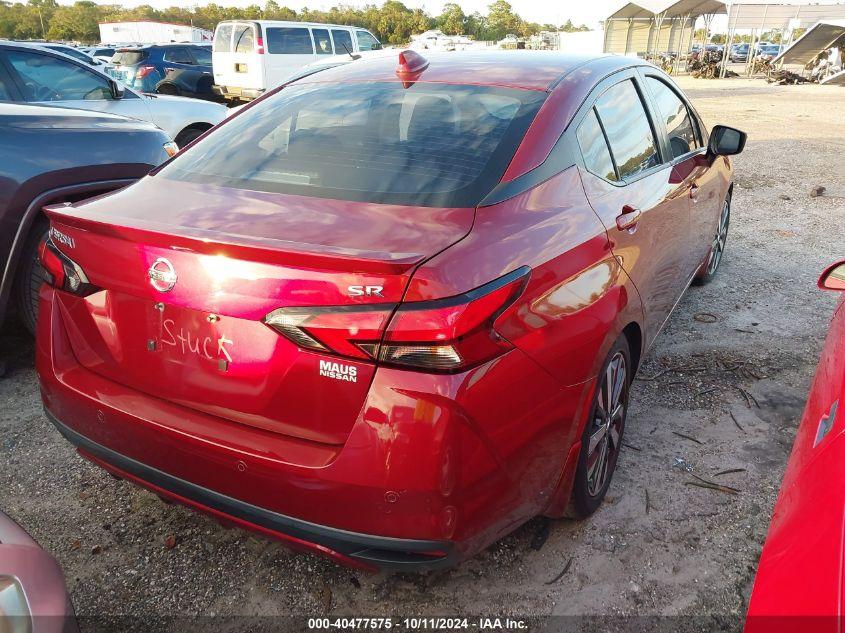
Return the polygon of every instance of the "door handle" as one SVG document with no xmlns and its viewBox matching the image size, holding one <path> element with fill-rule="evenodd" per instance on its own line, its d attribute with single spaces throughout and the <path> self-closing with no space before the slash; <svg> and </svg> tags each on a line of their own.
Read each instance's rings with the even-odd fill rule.
<svg viewBox="0 0 845 633">
<path fill-rule="evenodd" d="M 616 217 L 616 222 L 617 228 L 621 231 L 627 231 L 631 233 L 635 232 L 637 225 L 641 218 L 642 214 L 641 210 L 626 204 L 622 209 L 623 213 Z"/>
</svg>

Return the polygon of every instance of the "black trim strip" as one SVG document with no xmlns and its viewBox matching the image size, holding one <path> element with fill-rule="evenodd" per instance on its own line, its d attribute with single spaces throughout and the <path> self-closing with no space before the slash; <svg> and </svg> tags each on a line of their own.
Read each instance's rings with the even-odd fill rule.
<svg viewBox="0 0 845 633">
<path fill-rule="evenodd" d="M 111 465 L 142 480 L 180 496 L 228 515 L 267 529 L 323 546 L 353 559 L 385 569 L 400 570 L 422 570 L 449 567 L 455 565 L 456 557 L 452 542 L 393 538 L 358 533 L 316 524 L 277 513 L 222 494 L 181 479 L 116 452 L 89 439 L 66 426 L 45 408 L 46 417 L 70 443 Z M 437 557 L 426 553 L 436 551 L 446 552 L 445 556 Z"/>
</svg>

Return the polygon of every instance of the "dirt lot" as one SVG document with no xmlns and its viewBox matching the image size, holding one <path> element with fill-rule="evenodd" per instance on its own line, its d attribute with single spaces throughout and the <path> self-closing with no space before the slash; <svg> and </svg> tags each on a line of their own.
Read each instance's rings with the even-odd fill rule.
<svg viewBox="0 0 845 633">
<path fill-rule="evenodd" d="M 202 615 L 342 614 L 684 616 L 672 621 L 671 629 L 734 630 L 741 622 L 779 484 L 833 305 L 833 297 L 817 292 L 814 281 L 824 265 L 845 254 L 841 232 L 845 222 L 845 126 L 844 89 L 809 86 L 771 87 L 759 80 L 680 80 L 707 123 L 731 123 L 749 132 L 748 148 L 738 159 L 732 223 L 726 258 L 717 281 L 704 288 L 693 288 L 682 301 L 634 385 L 625 448 L 605 506 L 586 522 L 536 520 L 456 570 L 424 576 L 360 575 L 236 530 L 225 530 L 208 518 L 160 502 L 155 496 L 109 476 L 81 459 L 41 415 L 30 341 L 16 330 L 0 331 L 0 358 L 6 361 L 5 377 L 0 380 L 0 507 L 22 524 L 63 565 L 78 613 L 139 616 Z M 693 486 L 689 472 L 741 489 L 737 496 Z M 659 620 L 606 620 L 602 626 L 627 627 Z M 810 197 L 814 185 L 825 185 L 830 195 Z M 742 468 L 742 472 L 716 476 L 719 471 Z M 165 544 L 171 534 L 177 541 L 172 549 Z M 571 559 L 569 572 L 555 580 Z"/>
</svg>

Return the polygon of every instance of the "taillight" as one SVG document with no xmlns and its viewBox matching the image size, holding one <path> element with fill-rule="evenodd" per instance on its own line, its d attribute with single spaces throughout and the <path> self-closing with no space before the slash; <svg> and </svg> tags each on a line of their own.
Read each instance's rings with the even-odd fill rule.
<svg viewBox="0 0 845 633">
<path fill-rule="evenodd" d="M 256 41 L 256 53 L 259 54 L 264 54 L 264 48 L 263 39 L 262 37 L 258 37 Z"/>
<path fill-rule="evenodd" d="M 92 286 L 81 267 L 56 248 L 49 237 L 39 246 L 39 258 L 48 275 L 48 280 L 51 285 L 64 291 L 83 296 L 90 294 L 98 290 L 95 286 Z"/>
<path fill-rule="evenodd" d="M 523 267 L 499 279 L 462 295 L 438 300 L 406 303 L 396 307 L 391 304 L 310 308 L 282 308 L 267 315 L 265 322 L 302 348 L 317 352 L 337 354 L 354 358 L 374 360 L 381 364 L 432 372 L 453 373 L 471 368 L 502 354 L 514 346 L 494 330 L 494 321 L 520 296 L 528 280 L 530 269 Z"/>
<path fill-rule="evenodd" d="M 151 73 L 156 70 L 155 66 L 143 65 L 137 69 L 136 74 L 136 79 L 142 79 L 146 77 Z"/>
</svg>

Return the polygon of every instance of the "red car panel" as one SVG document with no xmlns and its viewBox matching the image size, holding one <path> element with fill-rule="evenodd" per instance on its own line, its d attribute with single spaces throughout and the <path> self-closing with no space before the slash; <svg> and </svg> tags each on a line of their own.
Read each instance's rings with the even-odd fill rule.
<svg viewBox="0 0 845 633">
<path fill-rule="evenodd" d="M 845 581 L 845 495 L 840 484 L 845 474 L 845 356 L 842 352 L 845 341 L 845 297 L 834 314 L 792 450 L 758 567 L 745 627 L 747 633 L 788 631 L 837 632 L 841 630 Z"/>
</svg>

